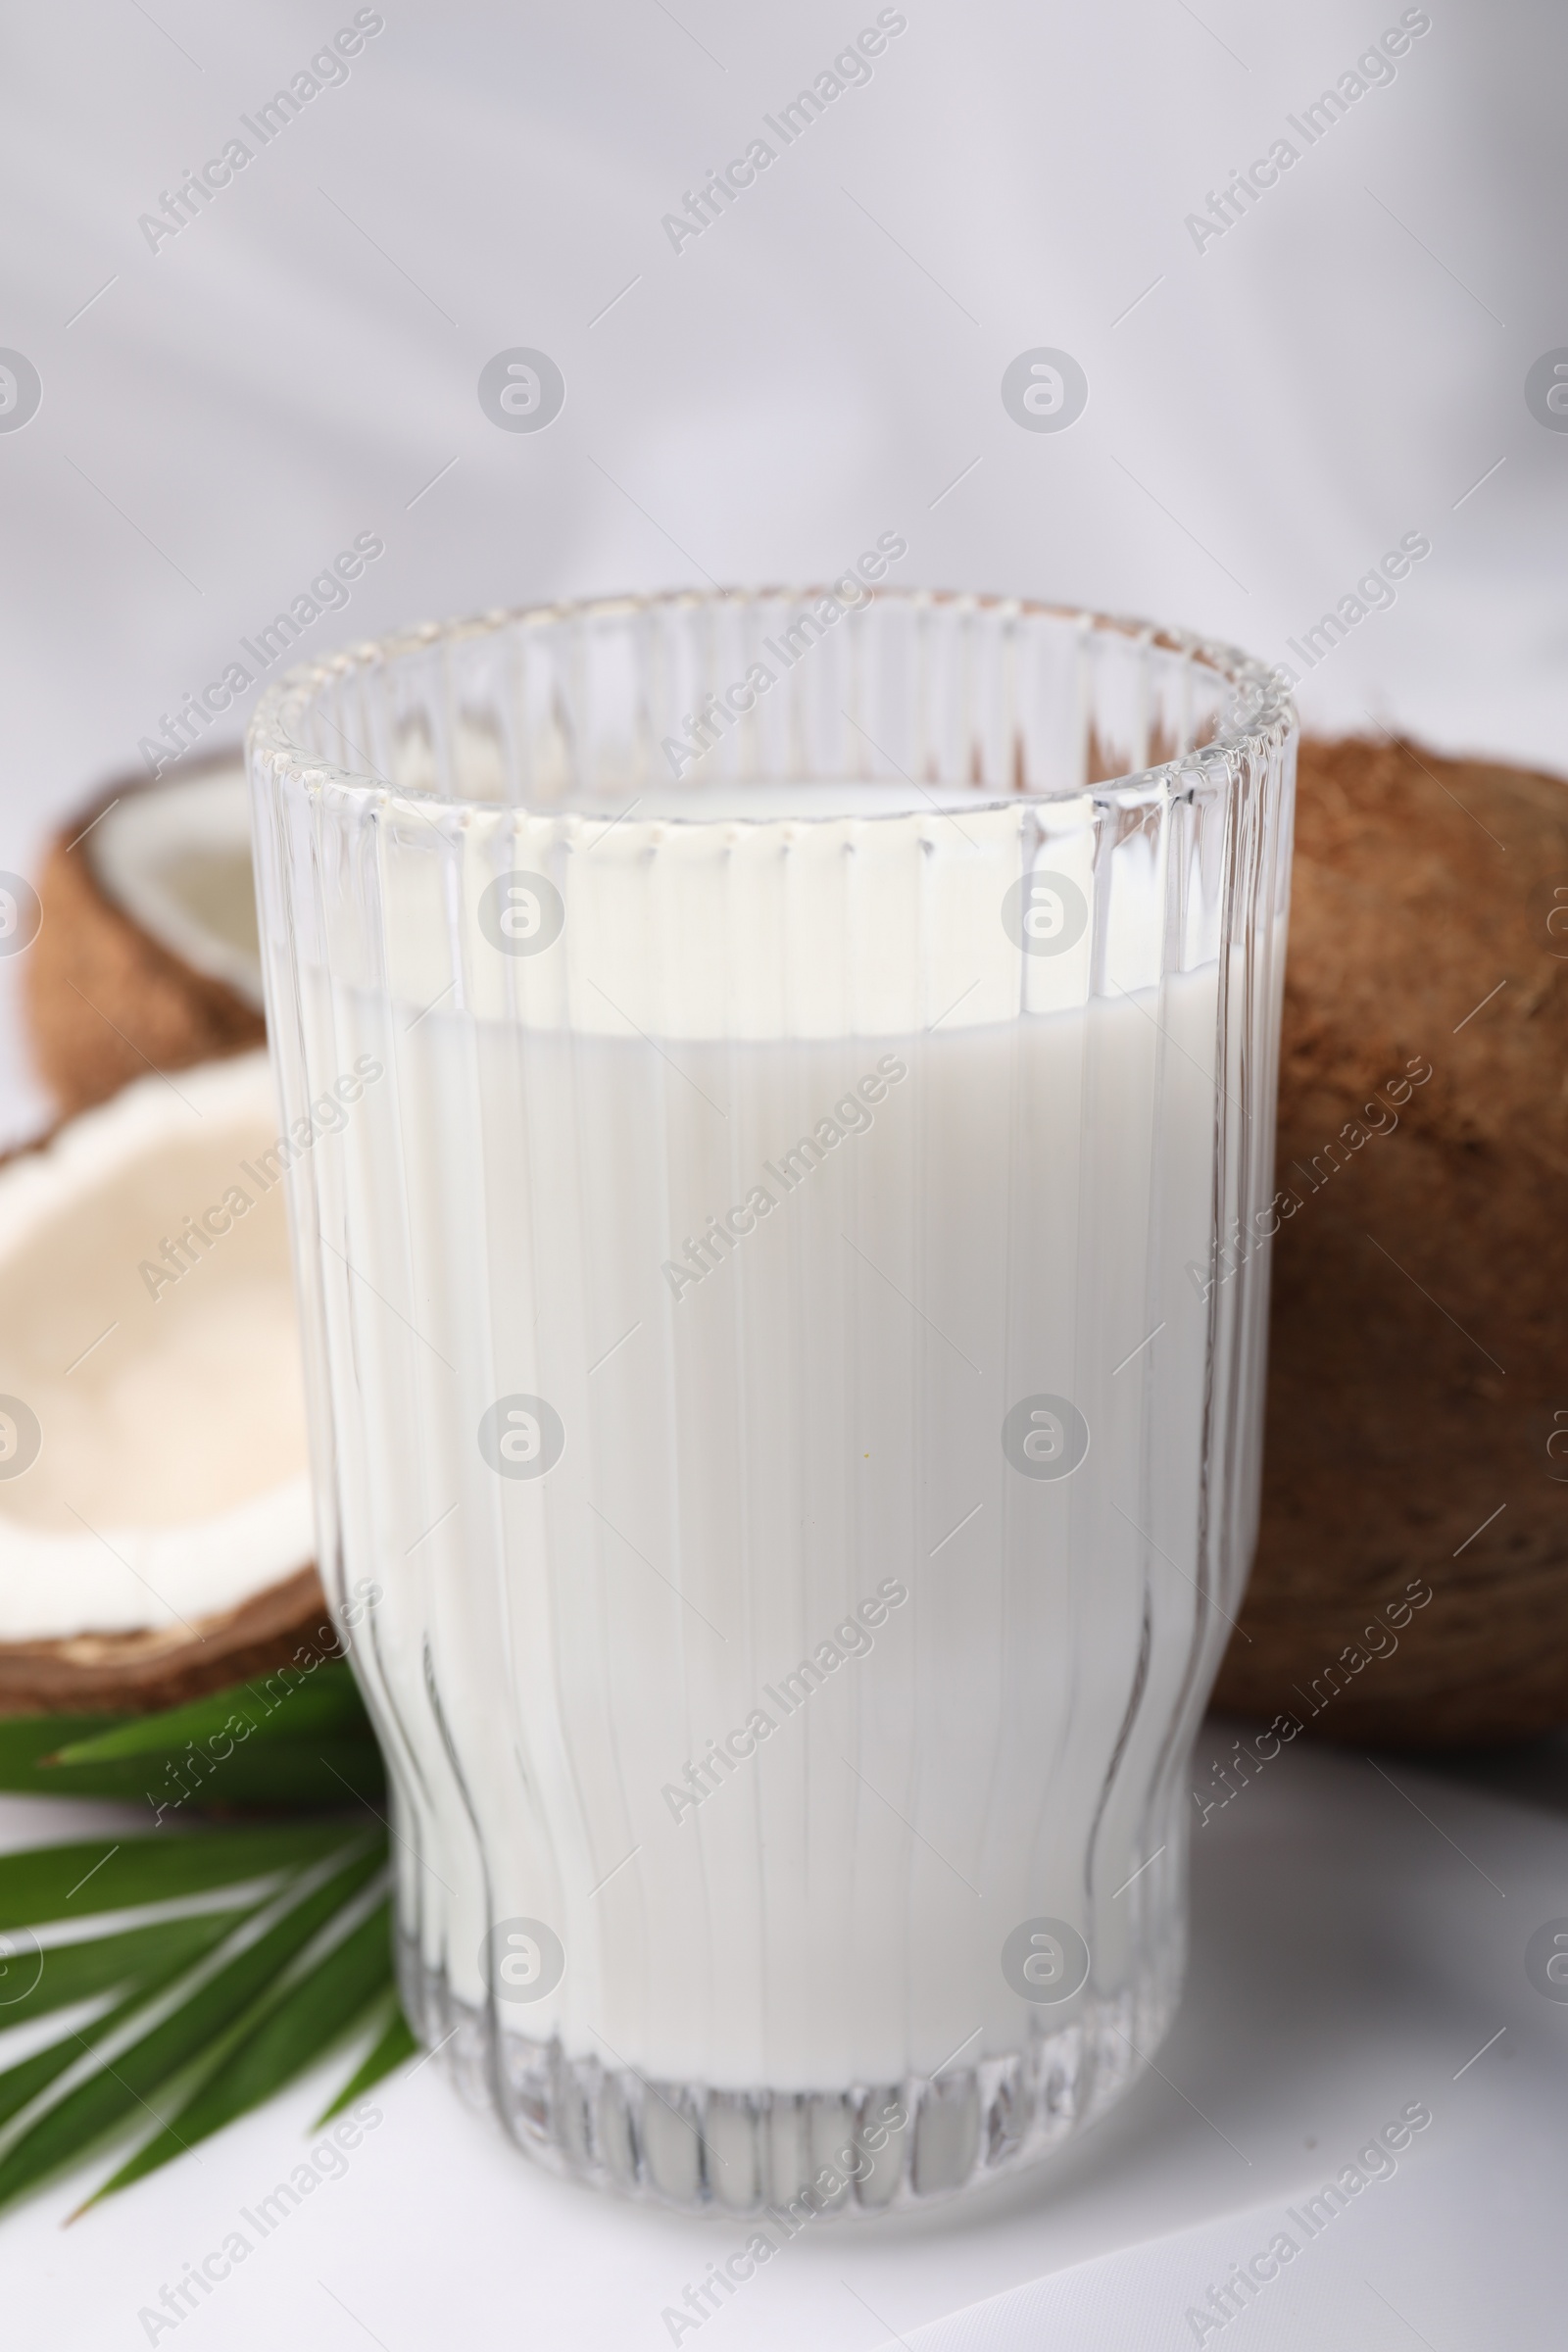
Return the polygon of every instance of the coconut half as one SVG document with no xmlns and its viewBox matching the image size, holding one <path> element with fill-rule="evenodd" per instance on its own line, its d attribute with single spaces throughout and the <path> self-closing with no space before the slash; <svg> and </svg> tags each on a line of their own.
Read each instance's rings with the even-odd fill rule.
<svg viewBox="0 0 1568 2352">
<path fill-rule="evenodd" d="M 132 1086 L 0 1168 L 0 1709 L 162 1707 L 272 1666 L 307 1642 L 319 1655 L 334 1643 L 318 1578 L 299 1344 L 282 1192 L 275 1155 L 276 1101 L 264 1052 Z"/>
<path fill-rule="evenodd" d="M 154 783 L 121 781 L 62 829 L 47 854 L 39 888 L 44 920 L 29 956 L 28 1019 L 40 1067 L 66 1115 L 103 1100 L 151 1070 L 174 1070 L 255 1047 L 265 1035 L 246 779 L 242 757 L 236 749 Z"/>
</svg>

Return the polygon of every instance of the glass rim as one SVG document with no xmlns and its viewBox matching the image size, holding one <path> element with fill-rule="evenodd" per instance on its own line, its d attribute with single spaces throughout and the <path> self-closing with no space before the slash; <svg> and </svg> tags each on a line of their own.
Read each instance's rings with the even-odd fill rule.
<svg viewBox="0 0 1568 2352">
<path fill-rule="evenodd" d="M 601 812 L 565 802 L 540 807 L 398 783 L 307 751 L 295 734 L 294 717 L 317 695 L 357 672 L 390 669 L 403 659 L 495 635 L 510 627 L 547 628 L 565 623 L 779 603 L 808 603 L 835 592 L 826 581 L 814 586 L 766 585 L 629 591 L 498 608 L 445 620 L 412 624 L 321 654 L 285 671 L 258 701 L 246 729 L 244 749 L 248 768 L 260 760 L 291 782 L 318 782 L 353 798 L 410 803 L 464 818 L 504 814 L 541 818 L 595 817 Z M 1223 639 L 1144 618 L 997 592 L 922 587 L 868 587 L 845 616 L 854 619 L 874 603 L 910 610 L 987 613 L 1008 620 L 1047 619 L 1076 623 L 1084 632 L 1123 638 L 1151 649 L 1185 656 L 1231 689 L 1208 740 L 1173 758 L 1121 775 L 1026 792 L 964 788 L 963 810 L 1047 807 L 1084 798 L 1138 804 L 1221 768 L 1229 777 L 1234 759 L 1280 748 L 1299 731 L 1297 708 L 1280 669 Z M 896 821 L 919 810 L 808 809 L 716 815 L 698 807 L 659 813 L 660 826 Z"/>
</svg>

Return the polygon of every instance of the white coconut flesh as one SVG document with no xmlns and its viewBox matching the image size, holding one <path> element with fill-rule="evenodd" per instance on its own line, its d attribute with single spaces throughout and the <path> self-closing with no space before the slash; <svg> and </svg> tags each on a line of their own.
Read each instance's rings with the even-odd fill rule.
<svg viewBox="0 0 1568 2352">
<path fill-rule="evenodd" d="M 65 1126 L 48 1148 L 0 1169 L 0 1642 L 196 1627 L 307 1566 L 316 1558 L 297 1325 L 278 1161 L 264 1161 L 277 1134 L 277 1105 L 265 1052 L 161 1078 L 153 1075 Z"/>
<path fill-rule="evenodd" d="M 86 837 L 94 877 L 105 896 L 167 952 L 207 978 L 223 982 L 257 1011 L 263 1001 L 253 879 L 249 798 L 243 762 L 233 763 L 188 779 L 171 779 L 130 793 L 112 807 Z"/>
</svg>

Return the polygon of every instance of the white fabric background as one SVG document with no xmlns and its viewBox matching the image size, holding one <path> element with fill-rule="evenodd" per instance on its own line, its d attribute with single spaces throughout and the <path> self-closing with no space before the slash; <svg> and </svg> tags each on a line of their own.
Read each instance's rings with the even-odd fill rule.
<svg viewBox="0 0 1568 2352">
<path fill-rule="evenodd" d="M 39 414 L 0 441 L 0 865 L 24 865 L 55 822 L 360 531 L 379 531 L 388 551 L 309 645 L 494 604 L 683 581 L 820 577 L 888 528 L 910 539 L 900 579 L 1070 598 L 1203 627 L 1274 659 L 1407 530 L 1428 533 L 1434 553 L 1306 681 L 1304 712 L 1318 726 L 1402 725 L 1435 743 L 1565 760 L 1563 517 L 1568 437 L 1538 425 L 1522 398 L 1530 362 L 1568 339 L 1561 125 L 1568 21 L 1547 5 L 1432 2 L 1432 29 L 1224 236 L 1198 252 L 1183 220 L 1402 15 L 1393 0 L 1325 0 L 1308 12 L 1235 0 L 1118 0 L 1102 9 L 910 0 L 907 29 L 715 225 L 674 254 L 660 220 L 876 16 L 849 0 L 808 0 L 785 13 L 699 0 L 604 0 L 572 11 L 387 0 L 385 30 L 181 234 L 151 252 L 137 220 L 353 17 L 342 2 L 220 11 L 193 0 L 92 0 L 12 19 L 0 112 L 6 260 L 2 344 L 25 352 L 44 381 Z M 544 348 L 565 373 L 565 410 L 540 434 L 504 434 L 481 415 L 474 387 L 485 360 L 509 345 Z M 999 399 L 1006 362 L 1039 344 L 1072 351 L 1091 381 L 1088 412 L 1062 434 L 1024 433 Z"/>
<path fill-rule="evenodd" d="M 466 609 L 628 587 L 830 575 L 885 529 L 909 539 L 900 580 L 1013 591 L 1148 613 L 1225 635 L 1273 660 L 1406 531 L 1428 533 L 1433 554 L 1305 682 L 1306 718 L 1568 765 L 1563 527 L 1568 443 L 1526 410 L 1527 368 L 1568 336 L 1562 118 L 1568 21 L 1547 6 L 1431 0 L 1431 31 L 1232 230 L 1198 253 L 1183 220 L 1401 16 L 1395 1 L 1110 0 L 1101 8 L 906 0 L 907 30 L 716 225 L 676 255 L 660 219 L 876 17 L 872 4 L 616 0 L 564 10 L 386 0 L 384 31 L 188 228 L 151 253 L 136 221 L 353 17 L 346 0 L 223 10 L 192 0 L 86 0 L 11 17 L 0 104 L 1 337 L 40 370 L 42 408 L 0 448 L 0 867 L 28 867 L 47 832 L 361 531 L 387 549 L 302 650 Z M 1511 2034 L 1444 2096 L 1441 2129 L 1316 2263 L 1226 2333 L 1238 2345 L 1548 2343 L 1543 2301 L 1559 2267 L 1542 2198 L 1561 2194 L 1562 2012 L 1523 1983 L 1525 1935 L 1567 1899 L 1555 1818 L 1448 1788 L 1435 1816 L 1508 1890 L 1504 1901 L 1359 1764 L 1299 1756 L 1200 1842 L 1196 1988 L 1157 2077 L 1099 2132 L 1059 2188 L 1037 2181 L 968 2222 L 828 2238 L 702 2331 L 705 2343 L 868 2345 L 1053 2271 L 1037 2299 L 922 2343 L 1182 2343 L 1185 2280 L 1258 2241 L 1252 2208 L 1310 2184 L 1323 2157 L 1442 2079 L 1505 2019 Z M 487 2335 L 623 2346 L 665 2341 L 658 2308 L 707 2255 L 709 2232 L 581 2197 L 507 2160 L 429 2070 L 386 2094 L 387 2129 L 245 2283 L 182 2325 L 192 2342 L 416 2345 Z M 59 2238 L 60 2194 L 8 2225 L 10 2317 L 21 2341 L 142 2341 L 134 2310 L 293 2155 L 305 2093 Z M 474 395 L 483 363 L 511 345 L 542 347 L 565 373 L 565 410 L 538 435 L 497 431 Z M 1065 347 L 1089 374 L 1088 412 L 1063 434 L 1024 433 L 1000 402 L 1004 367 L 1035 345 Z M 0 1128 L 14 1135 L 42 1115 L 0 965 Z M 36 1808 L 9 1807 L 6 1838 L 37 1833 Z M 1242 2167 L 1186 2098 L 1253 2157 Z"/>
</svg>

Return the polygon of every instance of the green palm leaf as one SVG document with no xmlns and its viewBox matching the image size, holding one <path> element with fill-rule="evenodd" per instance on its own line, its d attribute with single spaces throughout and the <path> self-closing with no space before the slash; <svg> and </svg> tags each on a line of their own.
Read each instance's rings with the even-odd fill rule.
<svg viewBox="0 0 1568 2352">
<path fill-rule="evenodd" d="M 113 2037 L 123 2024 L 217 1946 L 248 1913 L 228 1911 L 201 1915 L 193 1919 L 166 1922 L 150 1933 L 160 1938 L 153 1961 L 143 1969 L 134 1989 L 105 2013 L 0 2075 L 0 2124 L 9 2123 L 87 2051 Z M 107 1940 L 122 1943 L 132 1940 L 129 1936 Z M 45 1953 L 46 1969 L 54 1954 Z"/>
<path fill-rule="evenodd" d="M 229 1829 L 197 1837 L 172 1835 L 122 1841 L 98 1839 L 0 1856 L 0 1930 L 89 1916 L 137 1905 L 152 1904 L 273 1875 L 324 1856 L 346 1841 L 343 1823 L 303 1821 L 276 1827 Z"/>
<path fill-rule="evenodd" d="M 0 2033 L 97 1994 L 142 1983 L 168 1963 L 193 1961 L 250 1915 L 253 1905 L 164 1921 L 96 1938 L 50 1945 L 40 1950 L 30 1964 L 36 1979 L 27 1989 L 0 2005 Z"/>
<path fill-rule="evenodd" d="M 0 1718 L 0 1788 L 149 1801 L 160 1829 L 0 1856 L 0 1930 L 42 1930 L 41 1969 L 0 2012 L 0 2034 L 81 2000 L 118 1995 L 96 2017 L 0 2074 L 0 2207 L 161 2104 L 159 2127 L 88 2202 L 138 2180 L 281 2090 L 358 2024 L 382 2023 L 373 2046 L 321 2119 L 324 2124 L 417 2048 L 396 2000 L 386 1902 L 361 1914 L 387 1844 L 375 1804 L 385 1786 L 383 1762 L 348 1666 L 335 1660 L 305 1674 L 292 1667 L 159 1715 Z M 184 1909 L 88 1939 L 49 1943 L 47 1934 L 124 1911 L 177 1905 Z M 211 1827 L 211 1812 L 334 1816 Z M 192 1913 L 189 1903 L 230 1887 L 246 1893 L 224 1908 Z M 0 1973 L 0 1993 L 36 1965 L 24 1948 Z M 150 2010 L 154 2023 L 138 2036 L 135 2022 Z"/>
<path fill-rule="evenodd" d="M 235 1785 L 255 1756 L 273 1768 L 286 1757 L 315 1757 L 339 1744 L 363 1757 L 377 1783 L 381 1781 L 379 1750 L 350 1667 L 340 1659 L 323 1661 L 309 1672 L 288 1666 L 262 1680 L 239 1684 L 175 1708 L 145 1715 L 111 1714 L 0 1717 L 0 1788 L 43 1793 L 176 1795 L 175 1776 L 195 1810 L 270 1800 L 264 1775 L 254 1775 L 256 1791 L 239 1798 Z M 341 1787 L 328 1785 L 320 1801 L 342 1804 Z M 295 1801 L 271 1796 L 273 1810 Z"/>
<path fill-rule="evenodd" d="M 102 2196 L 144 2177 L 281 2090 L 352 2025 L 385 1988 L 389 1969 L 390 1908 L 383 1902 L 343 1938 L 315 1969 L 242 2020 L 231 2038 L 233 2046 L 160 2133 L 145 2143 L 97 2193 Z"/>
<path fill-rule="evenodd" d="M 13 1791 L 46 1793 L 57 1791 L 59 1786 L 42 1762 L 50 1750 L 68 1741 L 89 1739 L 120 1722 L 122 1717 L 99 1715 L 24 1716 L 0 1718 L 0 1788 Z"/>
<path fill-rule="evenodd" d="M 0 2161 L 0 2207 L 128 2117 L 203 2052 L 215 2034 L 233 2022 L 273 1980 L 281 1968 L 322 1929 L 346 1900 L 383 1865 L 384 1843 L 358 1844 L 327 1881 L 296 1903 L 270 1929 L 202 1983 L 146 2036 L 116 2054 L 112 2064 L 89 2076 L 31 2126 Z"/>
<path fill-rule="evenodd" d="M 142 2007 L 160 1987 L 151 1983 L 133 1992 L 87 2027 L 60 2040 L 0 2075 L 0 2121 L 8 2123 L 31 2105 L 52 2083 L 97 2043 L 109 2038 Z"/>
<path fill-rule="evenodd" d="M 245 1683 L 162 1713 L 114 1721 L 109 1728 L 74 1738 L 51 1753 L 47 1761 L 58 1766 L 164 1752 L 177 1754 L 185 1745 L 222 1738 L 232 1740 L 237 1752 L 255 1737 L 267 1741 L 308 1741 L 334 1734 L 368 1734 L 367 1717 L 350 1668 L 345 1661 L 329 1661 L 314 1669 L 309 1678 L 297 1670 L 283 1670 L 296 1676 L 280 1694 L 267 1683 Z M 230 1730 L 237 1720 L 249 1728 L 241 1735 Z"/>
<path fill-rule="evenodd" d="M 148 1716 L 22 1717 L 0 1720 L 0 1789 L 121 1797 L 151 1807 L 155 1825 L 205 1811 L 339 1809 L 356 1794 L 374 1800 L 385 1788 L 382 1760 L 348 1664 L 334 1659 L 306 1672 L 293 1668 L 209 1695 L 184 1706 Z"/>
<path fill-rule="evenodd" d="M 318 2130 L 355 2101 L 377 2082 L 416 2053 L 419 2046 L 403 2014 L 401 2007 L 394 1998 L 392 2012 L 376 2041 L 360 2067 L 318 2120 L 315 2129 Z"/>
</svg>

